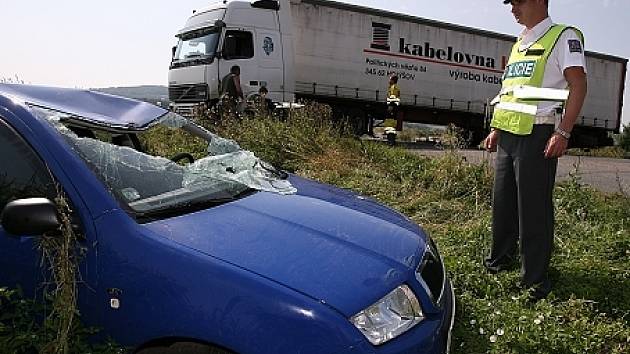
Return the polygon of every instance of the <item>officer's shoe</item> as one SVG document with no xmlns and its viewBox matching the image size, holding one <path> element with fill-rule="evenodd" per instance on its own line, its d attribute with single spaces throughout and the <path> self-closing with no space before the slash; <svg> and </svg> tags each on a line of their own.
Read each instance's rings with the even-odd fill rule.
<svg viewBox="0 0 630 354">
<path fill-rule="evenodd" d="M 521 284 L 522 288 L 527 290 L 528 294 L 528 302 L 533 304 L 543 299 L 547 298 L 551 291 L 551 286 L 549 285 L 540 284 L 531 286 L 528 286 Z"/>
<path fill-rule="evenodd" d="M 488 259 L 490 258 L 484 260 L 483 264 L 488 273 L 492 274 L 496 274 L 503 271 L 508 271 L 516 269 L 518 263 L 516 259 L 512 257 L 505 257 L 500 261 L 495 261 Z"/>
</svg>

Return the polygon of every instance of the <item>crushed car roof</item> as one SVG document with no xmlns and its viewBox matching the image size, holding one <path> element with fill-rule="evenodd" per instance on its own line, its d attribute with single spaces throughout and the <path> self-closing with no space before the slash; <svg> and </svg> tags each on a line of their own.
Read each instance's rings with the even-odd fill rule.
<svg viewBox="0 0 630 354">
<path fill-rule="evenodd" d="M 29 85 L 7 84 L 0 84 L 0 95 L 24 102 L 31 105 L 45 108 L 69 114 L 74 118 L 92 124 L 120 129 L 139 130 L 147 127 L 150 123 L 168 113 L 169 111 L 154 105 L 144 102 L 89 90 L 61 88 Z"/>
</svg>

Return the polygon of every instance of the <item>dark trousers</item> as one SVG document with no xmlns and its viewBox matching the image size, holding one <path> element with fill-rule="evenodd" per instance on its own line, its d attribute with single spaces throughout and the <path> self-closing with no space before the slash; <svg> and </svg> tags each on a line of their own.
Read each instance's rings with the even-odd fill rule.
<svg viewBox="0 0 630 354">
<path fill-rule="evenodd" d="M 525 136 L 515 135 L 504 131 L 500 131 L 495 166 L 495 175 L 492 210 L 493 214 L 492 229 L 493 238 L 490 254 L 485 263 L 488 268 L 499 268 L 512 262 L 520 243 L 522 285 L 526 287 L 534 286 L 543 293 L 549 293 L 551 286 L 547 274 L 553 246 L 554 228 L 554 213 L 552 196 L 558 159 L 545 159 L 544 149 L 554 130 L 554 125 L 535 125 L 532 134 Z"/>
</svg>

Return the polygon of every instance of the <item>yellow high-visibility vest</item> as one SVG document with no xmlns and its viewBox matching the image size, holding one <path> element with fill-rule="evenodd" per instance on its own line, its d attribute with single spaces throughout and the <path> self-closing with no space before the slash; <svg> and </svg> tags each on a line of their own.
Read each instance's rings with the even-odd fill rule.
<svg viewBox="0 0 630 354">
<path fill-rule="evenodd" d="M 400 98 L 400 90 L 398 84 L 393 84 L 389 86 L 388 90 L 388 94 L 387 98 L 393 98 L 391 97 Z"/>
<path fill-rule="evenodd" d="M 583 34 L 576 28 L 564 25 L 553 25 L 546 33 L 529 47 L 523 51 L 519 50 L 522 39 L 518 40 L 514 45 L 504 73 L 500 99 L 494 110 L 491 127 L 510 132 L 519 135 L 527 135 L 531 133 L 534 125 L 539 100 L 526 99 L 516 97 L 515 90 L 542 88 L 546 64 L 557 42 L 564 31 L 571 28 L 576 31 L 584 43 Z M 562 100 L 555 95 L 553 89 L 546 89 L 539 99 Z M 544 97 L 547 92 L 551 92 L 550 96 Z"/>
</svg>

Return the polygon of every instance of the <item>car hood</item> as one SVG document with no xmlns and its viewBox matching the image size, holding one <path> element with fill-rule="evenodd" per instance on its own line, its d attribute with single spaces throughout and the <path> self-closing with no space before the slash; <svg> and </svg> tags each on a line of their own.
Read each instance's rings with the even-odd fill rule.
<svg viewBox="0 0 630 354">
<path fill-rule="evenodd" d="M 400 214 L 371 200 L 348 191 L 290 175 L 290 182 L 299 190 L 295 195 L 282 195 L 266 192 L 260 192 L 233 202 L 198 212 L 145 224 L 151 231 L 191 248 L 246 269 L 332 306 L 347 316 L 353 315 L 405 281 L 425 246 L 425 236 L 420 228 Z"/>
</svg>

